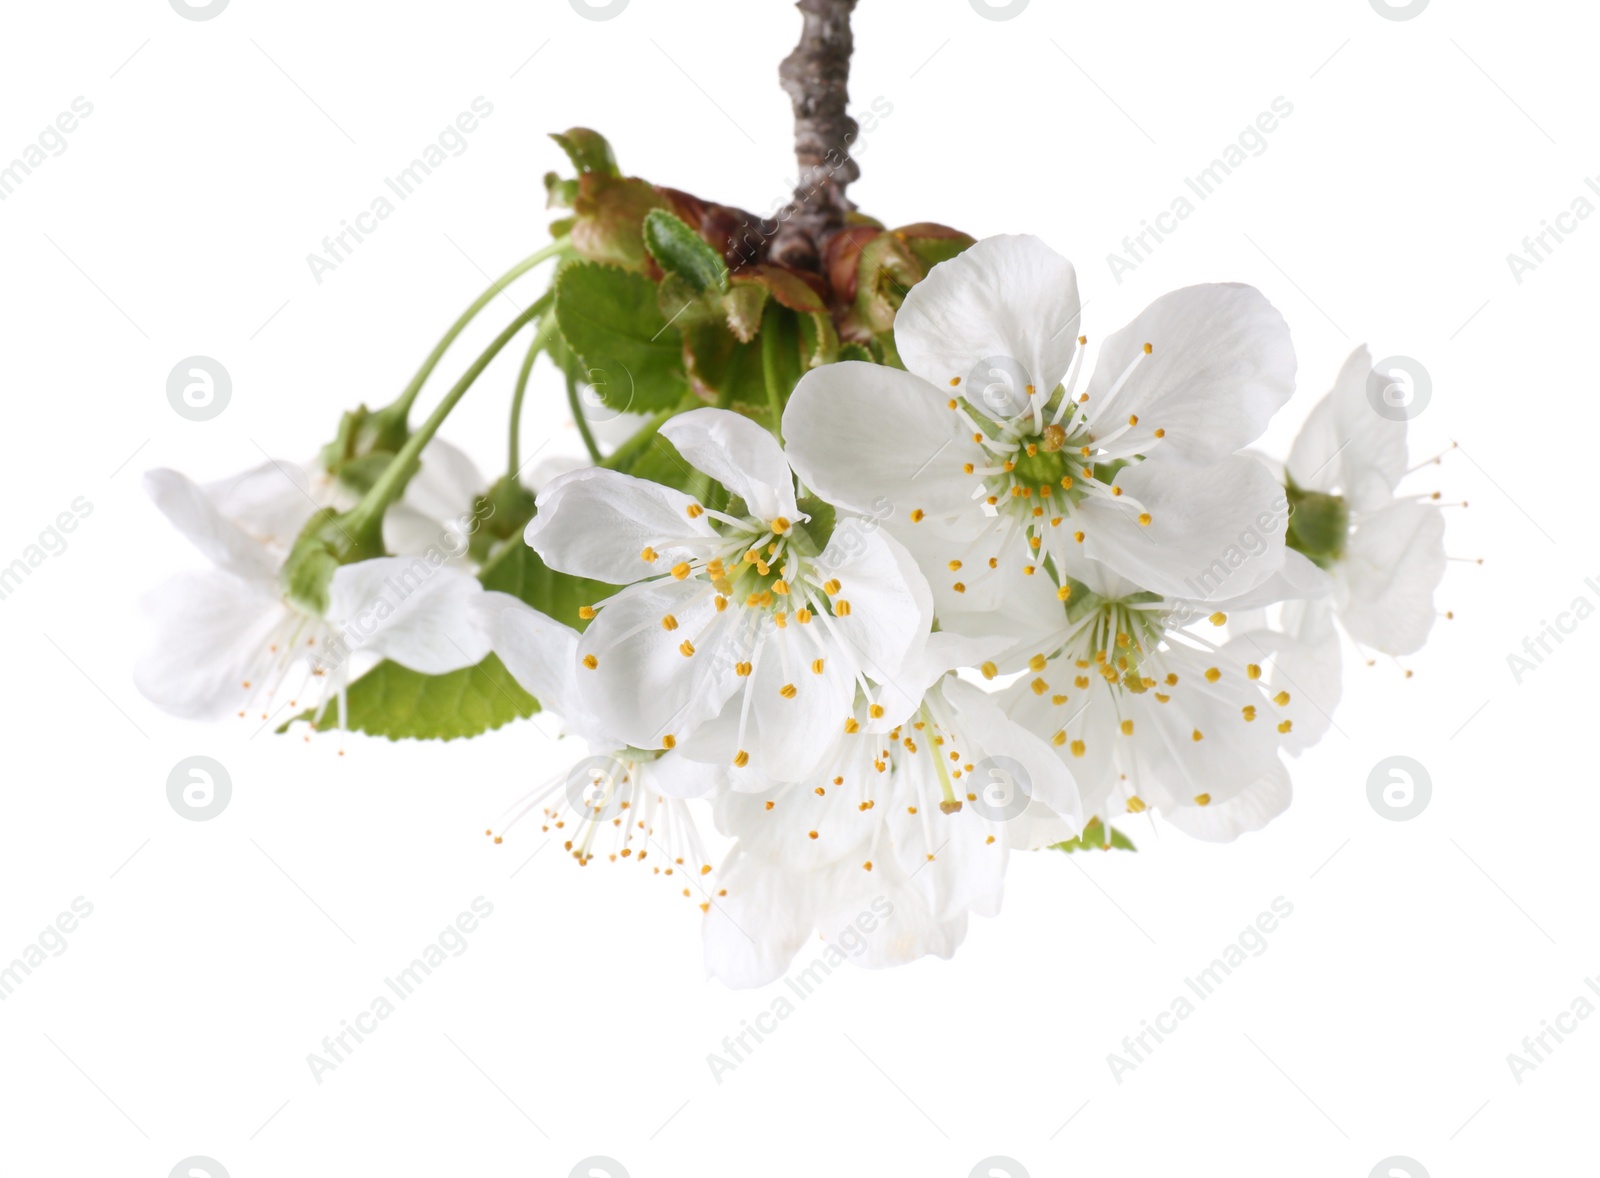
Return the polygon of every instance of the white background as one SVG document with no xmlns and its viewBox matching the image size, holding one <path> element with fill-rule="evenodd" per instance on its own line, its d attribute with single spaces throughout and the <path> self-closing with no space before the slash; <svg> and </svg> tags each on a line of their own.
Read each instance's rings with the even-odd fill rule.
<svg viewBox="0 0 1600 1178">
<path fill-rule="evenodd" d="M 3 564 L 81 495 L 94 513 L 1 607 L 7 760 L 0 834 L 0 959 L 10 960 L 79 895 L 95 910 L 0 1007 L 0 1174 L 165 1176 L 181 1157 L 208 1155 L 237 1177 L 358 1173 L 560 1175 L 589 1154 L 617 1158 L 631 1175 L 967 1174 L 981 1157 L 1007 1155 L 1032 1173 L 1368 1175 L 1380 1158 L 1405 1154 L 1442 1176 L 1588 1172 L 1600 1025 L 1592 1018 L 1518 1085 L 1505 1059 L 1596 976 L 1594 678 L 1600 622 L 1586 621 L 1519 686 L 1506 656 L 1581 596 L 1600 603 L 1593 521 L 1595 218 L 1517 283 L 1505 259 L 1597 176 L 1591 6 L 1439 0 L 1412 21 L 1384 20 L 1366 0 L 1133 5 L 1035 0 L 1013 20 L 982 19 L 966 0 L 862 0 L 852 97 L 894 104 L 866 142 L 856 199 L 888 224 L 937 219 L 976 234 L 1036 231 L 1077 261 L 1090 336 L 1106 334 L 1164 290 L 1203 280 L 1259 285 L 1292 324 L 1302 388 L 1267 440 L 1279 453 L 1352 346 L 1417 358 L 1433 376 L 1433 400 L 1413 426 L 1413 455 L 1463 447 L 1415 482 L 1472 505 L 1450 514 L 1451 565 L 1439 601 L 1457 614 L 1402 671 L 1351 658 L 1336 731 L 1294 766 L 1296 804 L 1266 831 L 1217 848 L 1136 821 L 1137 854 L 1017 856 L 1002 917 L 976 923 L 955 961 L 835 975 L 719 1086 L 705 1058 L 780 993 L 735 993 L 703 978 L 696 905 L 631 866 L 577 867 L 530 829 L 494 848 L 482 829 L 567 757 L 529 723 L 456 746 L 274 737 L 254 720 L 207 728 L 162 716 L 132 688 L 143 593 L 198 560 L 139 493 L 140 470 L 170 464 L 203 479 L 315 451 L 348 406 L 392 399 L 441 331 L 493 276 L 546 240 L 541 174 L 567 165 L 543 133 L 582 123 L 606 132 L 628 172 L 765 212 L 787 186 L 791 116 L 774 74 L 800 23 L 781 0 L 636 0 L 614 21 L 582 20 L 566 0 L 449 5 L 235 1 L 214 21 L 183 20 L 163 1 L 6 5 L 0 161 L 19 152 L 80 95 L 94 111 L 0 207 L 6 369 Z M 480 894 L 495 910 L 456 957 L 319 1086 L 305 1058 Z M 304 260 L 479 95 L 494 104 L 469 144 L 319 285 Z M 1117 283 L 1105 259 L 1280 95 L 1294 114 L 1150 259 Z M 1295 910 L 1248 963 L 1119 1085 L 1105 1061 L 1279 895 Z M 446 431 L 497 472 L 514 357 L 501 358 Z M 168 370 L 195 352 L 221 359 L 235 380 L 232 404 L 213 422 L 184 421 L 164 396 Z M 234 800 L 215 821 L 186 822 L 167 805 L 167 772 L 194 753 L 228 766 Z M 1388 822 L 1366 800 L 1369 770 L 1394 753 L 1427 766 L 1433 801 L 1414 821 Z M 541 368 L 524 448 L 575 449 L 556 382 Z M 449 379 L 538 288 L 530 278 L 483 317 L 440 372 Z"/>
</svg>

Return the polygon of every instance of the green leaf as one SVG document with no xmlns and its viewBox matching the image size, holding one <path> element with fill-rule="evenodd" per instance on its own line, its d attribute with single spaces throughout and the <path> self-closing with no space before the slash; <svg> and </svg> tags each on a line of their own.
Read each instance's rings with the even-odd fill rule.
<svg viewBox="0 0 1600 1178">
<path fill-rule="evenodd" d="M 852 342 L 841 345 L 837 359 L 839 362 L 854 361 L 872 363 L 876 362 L 870 350 L 861 344 Z"/>
<path fill-rule="evenodd" d="M 347 693 L 348 713 L 344 728 L 390 739 L 453 739 L 472 736 L 537 713 L 538 703 L 516 681 L 492 653 L 480 664 L 442 675 L 428 676 L 389 661 L 382 662 L 350 685 Z M 316 728 L 326 729 L 340 726 L 339 701 L 333 698 Z M 308 710 L 277 729 L 281 734 L 296 720 L 311 721 L 314 713 Z"/>
<path fill-rule="evenodd" d="M 645 414 L 674 406 L 690 388 L 684 368 L 680 333 L 668 324 L 657 303 L 657 286 L 641 275 L 599 264 L 585 263 L 568 266 L 556 281 L 555 320 L 565 342 L 581 361 L 586 381 L 595 388 L 609 408 Z"/>
<path fill-rule="evenodd" d="M 696 293 L 727 290 L 727 270 L 722 259 L 710 245 L 686 223 L 664 209 L 654 209 L 645 216 L 644 235 L 647 247 L 661 269 L 684 279 Z"/>
<path fill-rule="evenodd" d="M 1111 849 L 1136 851 L 1134 844 L 1127 837 L 1113 827 L 1110 831 L 1109 844 L 1106 840 L 1103 827 L 1099 818 L 1091 818 L 1081 835 L 1075 839 L 1052 845 L 1050 849 L 1066 852 L 1085 850 L 1107 850 Z"/>
</svg>

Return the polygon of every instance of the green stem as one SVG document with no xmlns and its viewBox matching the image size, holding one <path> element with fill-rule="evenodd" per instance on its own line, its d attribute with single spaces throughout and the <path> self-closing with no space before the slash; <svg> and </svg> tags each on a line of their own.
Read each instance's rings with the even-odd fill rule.
<svg viewBox="0 0 1600 1178">
<path fill-rule="evenodd" d="M 536 304 L 517 316 L 495 339 L 466 371 L 421 426 L 413 433 L 366 494 L 346 518 L 346 527 L 358 537 L 378 529 L 388 505 L 399 496 L 418 467 L 422 450 L 433 437 L 448 415 L 488 365 L 525 326 L 540 314 L 541 308 Z"/>
<path fill-rule="evenodd" d="M 584 414 L 577 383 L 569 371 L 566 375 L 567 395 L 571 413 L 592 461 L 597 465 L 602 464 L 603 458 L 588 422 Z"/>
<path fill-rule="evenodd" d="M 510 413 L 508 469 L 510 477 L 515 478 L 521 468 L 520 455 L 520 419 L 525 392 L 535 360 L 544 348 L 551 325 L 548 321 L 543 323 L 531 342 L 523 361 L 514 390 Z M 553 290 L 540 297 L 533 306 L 543 313 L 553 299 Z"/>
<path fill-rule="evenodd" d="M 395 406 L 402 416 L 409 414 L 410 409 L 426 380 L 439 363 L 447 349 L 483 308 L 514 280 L 544 261 L 561 254 L 567 248 L 568 240 L 562 237 L 518 263 L 498 279 L 473 302 L 444 335 L 395 402 Z"/>
</svg>

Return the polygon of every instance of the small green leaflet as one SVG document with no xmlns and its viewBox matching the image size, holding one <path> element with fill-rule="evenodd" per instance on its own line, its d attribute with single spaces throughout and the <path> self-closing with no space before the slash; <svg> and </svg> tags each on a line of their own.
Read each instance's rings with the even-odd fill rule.
<svg viewBox="0 0 1600 1178">
<path fill-rule="evenodd" d="M 1082 834 L 1077 838 L 1052 845 L 1050 849 L 1066 852 L 1085 850 L 1107 850 L 1112 849 L 1136 851 L 1134 844 L 1123 834 L 1115 828 L 1110 828 L 1110 839 L 1107 845 L 1101 820 L 1093 817 L 1086 825 Z"/>
<path fill-rule="evenodd" d="M 644 236 L 647 247 L 661 269 L 684 279 L 697 294 L 727 291 L 727 270 L 721 257 L 687 224 L 665 209 L 654 209 L 647 214 L 644 224 Z"/>
</svg>

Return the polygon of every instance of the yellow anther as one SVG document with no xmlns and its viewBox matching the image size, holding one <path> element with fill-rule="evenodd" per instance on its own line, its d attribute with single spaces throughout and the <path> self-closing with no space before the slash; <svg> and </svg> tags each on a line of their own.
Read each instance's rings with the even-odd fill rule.
<svg viewBox="0 0 1600 1178">
<path fill-rule="evenodd" d="M 671 631 L 676 630 L 679 624 L 675 616 L 668 614 L 661 619 L 661 624 L 664 630 Z"/>
<path fill-rule="evenodd" d="M 641 558 L 644 562 L 653 563 L 658 559 L 658 555 L 652 547 L 646 546 L 640 553 Z"/>
<path fill-rule="evenodd" d="M 685 657 L 690 657 L 695 653 L 695 649 L 691 641 L 685 639 L 679 646 L 680 653 Z"/>
<path fill-rule="evenodd" d="M 591 606 L 585 605 L 579 607 L 578 614 L 579 618 L 583 620 L 592 620 L 597 614 L 597 610 Z"/>
<path fill-rule="evenodd" d="M 675 748 L 677 742 L 674 735 L 669 733 L 662 736 L 662 747 L 669 751 Z"/>
<path fill-rule="evenodd" d="M 693 519 L 698 518 L 704 514 L 704 507 L 697 503 L 692 503 L 686 506 L 686 513 L 689 518 Z"/>
<path fill-rule="evenodd" d="M 819 675 L 823 673 L 826 661 L 822 658 L 817 658 L 811 663 L 811 668 L 814 673 Z"/>
<path fill-rule="evenodd" d="M 1191 738 L 1193 742 L 1199 743 L 1203 738 L 1203 733 L 1197 728 L 1192 731 Z"/>
<path fill-rule="evenodd" d="M 749 763 L 749 754 L 743 750 L 739 750 L 733 760 L 733 764 L 737 767 L 743 768 Z"/>
<path fill-rule="evenodd" d="M 1262 671 L 1261 667 L 1256 664 L 1252 663 L 1247 665 L 1247 677 L 1252 681 L 1257 680 L 1261 677 Z"/>
<path fill-rule="evenodd" d="M 1219 668 L 1211 667 L 1204 672 L 1204 676 L 1208 682 L 1217 682 L 1221 677 L 1221 672 Z"/>
<path fill-rule="evenodd" d="M 1208 619 L 1213 626 L 1223 626 L 1227 621 L 1227 616 L 1224 612 L 1218 611 L 1210 615 Z"/>
<path fill-rule="evenodd" d="M 598 661 L 595 655 L 591 654 L 586 654 L 582 660 L 583 665 L 588 669 L 592 670 L 596 669 L 598 665 Z"/>
<path fill-rule="evenodd" d="M 1202 793 L 1195 796 L 1193 800 L 1198 806 L 1207 806 L 1210 802 L 1212 797 L 1207 793 Z"/>
<path fill-rule="evenodd" d="M 1069 746 L 1071 752 L 1074 757 L 1081 757 L 1085 755 L 1086 746 L 1083 740 L 1073 740 Z"/>
<path fill-rule="evenodd" d="M 788 532 L 791 527 L 791 523 L 787 518 L 779 516 L 770 521 L 770 527 L 772 532 L 776 535 L 782 535 Z"/>
<path fill-rule="evenodd" d="M 1152 344 L 1147 342 L 1143 346 L 1144 354 L 1148 355 L 1152 354 L 1153 350 Z"/>
<path fill-rule="evenodd" d="M 673 578 L 680 581 L 687 578 L 690 574 L 691 570 L 691 566 L 686 562 L 680 562 L 671 568 L 671 574 Z"/>
<path fill-rule="evenodd" d="M 1140 513 L 1137 519 L 1140 526 L 1148 527 L 1152 521 L 1152 517 L 1150 513 Z"/>
<path fill-rule="evenodd" d="M 1283 707 L 1289 704 L 1291 697 L 1289 692 L 1282 690 L 1273 697 L 1273 701 L 1278 707 Z"/>
<path fill-rule="evenodd" d="M 792 699 L 796 697 L 797 693 L 797 688 L 792 684 L 786 684 L 780 688 L 779 694 L 786 699 Z"/>
<path fill-rule="evenodd" d="M 1121 720 L 1120 728 L 1123 735 L 1132 736 L 1134 729 L 1134 722 L 1130 719 Z"/>
<path fill-rule="evenodd" d="M 1147 808 L 1145 803 L 1136 795 L 1129 797 L 1126 806 L 1128 812 L 1133 813 L 1141 813 Z"/>
<path fill-rule="evenodd" d="M 986 661 L 981 666 L 980 670 L 985 679 L 993 680 L 998 674 L 998 669 L 995 663 L 991 661 Z"/>
</svg>

